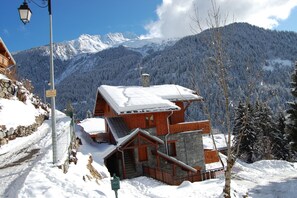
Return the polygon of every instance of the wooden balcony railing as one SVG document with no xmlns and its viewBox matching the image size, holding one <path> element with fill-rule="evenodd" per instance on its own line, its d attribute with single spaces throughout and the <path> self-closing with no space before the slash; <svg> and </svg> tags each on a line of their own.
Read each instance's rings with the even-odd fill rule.
<svg viewBox="0 0 297 198">
<path fill-rule="evenodd" d="M 4 56 L 1 54 L 0 55 L 0 66 L 3 67 L 7 67 L 9 64 L 9 59 Z"/>
<path fill-rule="evenodd" d="M 204 120 L 204 121 L 186 122 L 176 124 L 172 125 L 169 126 L 170 132 L 171 133 L 176 133 L 189 131 L 202 130 L 202 133 L 205 134 L 209 134 L 211 128 L 210 125 L 210 121 L 208 120 Z"/>
<path fill-rule="evenodd" d="M 162 170 L 158 170 L 158 169 L 145 166 L 143 166 L 143 173 L 144 175 L 155 179 L 163 182 L 170 185 L 180 185 L 183 181 L 187 181 L 194 182 L 201 181 L 209 179 L 216 178 L 217 174 L 216 173 L 220 171 L 219 169 L 205 172 L 205 171 L 199 172 L 201 171 L 197 171 L 197 173 L 191 173 L 184 177 L 180 177 L 174 176 L 171 174 Z"/>
</svg>

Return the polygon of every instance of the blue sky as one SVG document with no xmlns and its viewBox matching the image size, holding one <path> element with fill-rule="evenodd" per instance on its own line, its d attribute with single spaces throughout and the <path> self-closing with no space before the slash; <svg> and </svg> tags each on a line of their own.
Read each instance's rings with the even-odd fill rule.
<svg viewBox="0 0 297 198">
<path fill-rule="evenodd" d="M 146 24 L 153 20 L 156 20 L 157 16 L 155 12 L 157 5 L 161 3 L 161 0 L 128 0 L 124 2 L 123 0 L 52 0 L 53 28 L 53 34 L 54 42 L 58 42 L 75 39 L 82 34 L 105 34 L 111 32 L 133 32 L 137 34 L 143 34 L 147 31 L 144 28 Z M 30 23 L 25 25 L 20 21 L 17 8 L 23 3 L 23 0 L 1 0 L 1 7 L 6 9 L 1 9 L 0 16 L 1 20 L 0 27 L 0 35 L 6 44 L 10 51 L 21 50 L 31 48 L 35 46 L 46 45 L 49 39 L 49 20 L 47 8 L 40 8 L 33 3 L 27 3 L 32 11 L 32 17 Z M 35 0 L 33 1 L 42 5 L 42 0 Z"/>
<path fill-rule="evenodd" d="M 199 17 L 203 26 L 205 18 L 211 6 L 210 1 L 200 0 L 93 0 L 52 0 L 53 24 L 53 34 L 54 42 L 60 42 L 77 38 L 82 34 L 105 34 L 111 32 L 131 32 L 141 35 L 145 35 L 149 37 L 181 37 L 195 33 L 192 28 L 193 26 L 194 8 L 198 9 Z M 262 27 L 272 29 L 293 31 L 297 32 L 297 0 L 274 0 L 272 5 L 271 0 L 259 0 L 261 3 L 255 1 L 245 0 L 238 1 L 230 0 L 217 0 L 217 3 L 221 10 L 223 17 L 226 13 L 233 16 L 227 23 L 236 21 L 241 22 L 247 22 Z M 0 16 L 1 20 L 0 27 L 0 36 L 4 41 L 11 52 L 48 44 L 49 40 L 49 21 L 47 8 L 40 8 L 33 3 L 32 0 L 27 0 L 33 13 L 30 23 L 25 25 L 20 21 L 17 9 L 23 2 L 23 0 L 1 0 L 1 8 Z M 34 0 L 37 4 L 42 4 L 42 0 Z"/>
</svg>

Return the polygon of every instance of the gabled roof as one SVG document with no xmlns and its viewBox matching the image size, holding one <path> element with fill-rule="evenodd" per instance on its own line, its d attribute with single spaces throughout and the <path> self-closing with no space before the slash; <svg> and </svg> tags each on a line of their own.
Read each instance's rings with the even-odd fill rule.
<svg viewBox="0 0 297 198">
<path fill-rule="evenodd" d="M 160 144 L 164 144 L 164 141 L 157 137 L 152 135 L 148 132 L 142 129 L 138 128 L 134 130 L 130 133 L 130 134 L 124 137 L 117 140 L 118 142 L 117 146 L 122 146 L 126 144 L 128 142 L 135 137 L 135 135 L 139 134 L 139 133 L 143 135 L 149 139 L 153 140 L 153 141 L 158 143 Z"/>
<path fill-rule="evenodd" d="M 139 134 L 140 134 L 153 141 L 160 144 L 164 144 L 164 141 L 157 137 L 152 135 L 148 132 L 142 129 L 138 128 L 136 129 L 134 129 L 131 133 L 120 138 L 115 138 L 117 143 L 113 148 L 107 151 L 106 152 L 103 157 L 103 158 L 107 158 L 108 157 L 116 151 L 122 147 L 123 147 Z"/>
<path fill-rule="evenodd" d="M 178 85 L 167 84 L 165 85 L 157 85 L 148 87 L 136 86 L 116 86 L 102 85 L 98 88 L 98 92 L 112 108 L 117 114 L 126 114 L 133 113 L 150 112 L 173 111 L 181 110 L 180 108 L 172 102 L 181 101 L 185 101 L 202 100 L 202 97 L 197 95 L 194 91 Z"/>
<path fill-rule="evenodd" d="M 4 42 L 1 38 L 0 36 L 0 54 L 3 54 L 1 53 L 6 52 L 6 59 L 7 57 L 9 61 L 9 65 L 7 66 L 15 65 L 16 63 L 12 55 L 11 55 Z"/>
</svg>

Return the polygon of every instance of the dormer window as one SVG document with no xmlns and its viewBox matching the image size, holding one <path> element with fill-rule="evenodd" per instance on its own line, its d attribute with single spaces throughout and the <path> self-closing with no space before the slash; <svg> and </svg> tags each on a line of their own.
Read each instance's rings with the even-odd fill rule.
<svg viewBox="0 0 297 198">
<path fill-rule="evenodd" d="M 146 123 L 146 128 L 150 128 L 155 126 L 154 115 L 149 115 L 145 117 L 146 121 L 145 119 Z"/>
</svg>

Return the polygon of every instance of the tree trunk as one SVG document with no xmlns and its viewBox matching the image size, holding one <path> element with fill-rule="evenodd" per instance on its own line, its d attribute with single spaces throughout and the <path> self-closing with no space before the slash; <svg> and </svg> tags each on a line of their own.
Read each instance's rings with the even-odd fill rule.
<svg viewBox="0 0 297 198">
<path fill-rule="evenodd" d="M 230 159 L 228 157 L 227 161 L 227 165 L 225 173 L 225 184 L 223 192 L 224 192 L 224 198 L 231 198 L 231 193 L 230 195 L 231 189 L 231 174 L 232 168 L 234 164 L 235 161 L 231 156 Z"/>
</svg>

